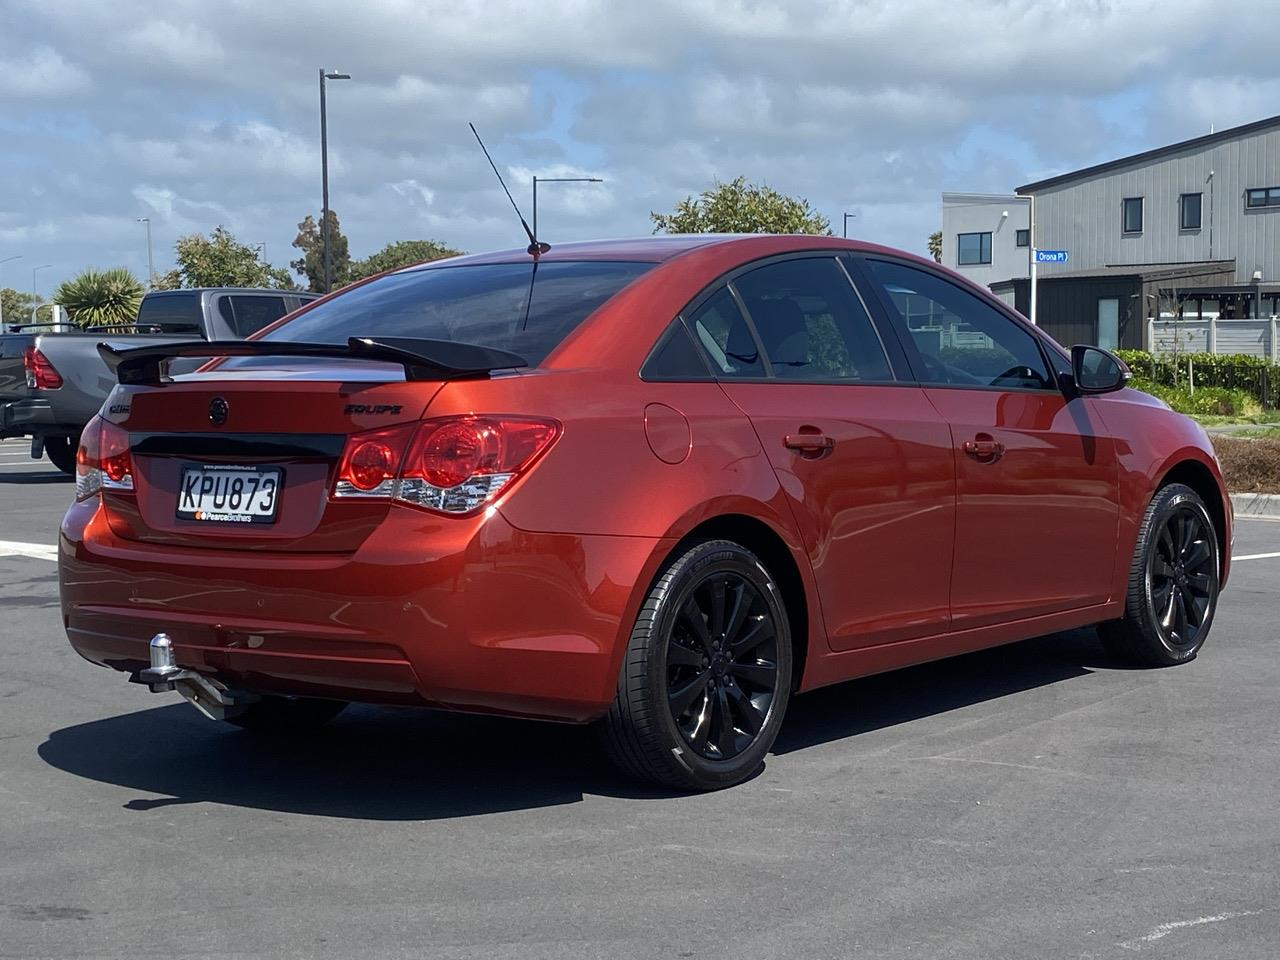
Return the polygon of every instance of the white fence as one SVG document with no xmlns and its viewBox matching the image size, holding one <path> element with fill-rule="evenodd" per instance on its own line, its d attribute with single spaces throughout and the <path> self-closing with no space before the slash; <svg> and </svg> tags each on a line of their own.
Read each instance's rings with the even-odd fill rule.
<svg viewBox="0 0 1280 960">
<path fill-rule="evenodd" d="M 1278 319 L 1273 317 L 1260 319 L 1173 319 L 1147 320 L 1147 349 L 1156 354 L 1179 352 L 1205 352 L 1223 354 L 1243 354 L 1268 358 L 1273 362 L 1280 363 L 1280 339 L 1277 335 Z"/>
</svg>

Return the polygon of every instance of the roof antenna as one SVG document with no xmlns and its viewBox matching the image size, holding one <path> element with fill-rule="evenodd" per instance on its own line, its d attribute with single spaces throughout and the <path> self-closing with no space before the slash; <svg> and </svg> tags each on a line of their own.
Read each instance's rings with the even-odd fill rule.
<svg viewBox="0 0 1280 960">
<path fill-rule="evenodd" d="M 536 260 L 540 255 L 550 251 L 551 247 L 547 243 L 538 241 L 516 204 L 473 123 L 468 123 L 470 128 L 491 166 L 499 182 L 511 203 L 530 242 L 527 251 Z"/>
</svg>

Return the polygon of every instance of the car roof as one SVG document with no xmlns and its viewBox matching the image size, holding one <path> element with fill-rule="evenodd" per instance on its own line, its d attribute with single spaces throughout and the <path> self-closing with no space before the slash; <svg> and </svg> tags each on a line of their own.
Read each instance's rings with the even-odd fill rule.
<svg viewBox="0 0 1280 960">
<path fill-rule="evenodd" d="M 745 246 L 753 248 L 776 244 L 779 250 L 820 249 L 840 248 L 868 252 L 884 252 L 901 253 L 878 245 L 839 237 L 778 234 L 661 234 L 641 237 L 606 239 L 552 244 L 550 250 L 538 259 L 543 262 L 595 260 L 599 261 L 662 262 L 687 253 L 713 246 Z M 524 246 L 508 249 L 431 261 L 401 268 L 405 271 L 454 266 L 528 262 L 530 255 Z"/>
</svg>

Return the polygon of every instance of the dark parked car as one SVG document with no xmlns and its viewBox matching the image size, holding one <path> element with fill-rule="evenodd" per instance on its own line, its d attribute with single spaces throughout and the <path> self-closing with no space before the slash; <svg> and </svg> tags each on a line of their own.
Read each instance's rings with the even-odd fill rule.
<svg viewBox="0 0 1280 960">
<path fill-rule="evenodd" d="M 76 445 L 82 428 L 98 411 L 116 380 L 99 355 L 96 346 L 104 340 L 120 347 L 194 340 L 218 340 L 246 337 L 319 296 L 311 293 L 262 289 L 206 288 L 151 292 L 144 296 L 135 325 L 136 333 L 109 333 L 101 331 L 43 332 L 36 330 L 0 335 L 0 437 L 32 436 L 32 456 L 37 459 L 46 452 L 54 465 L 68 474 L 73 473 Z"/>
<path fill-rule="evenodd" d="M 1096 346 L 1066 351 L 987 292 L 933 263 L 897 251 L 830 237 L 668 237 L 563 245 L 534 261 L 523 251 L 468 257 L 398 271 L 346 289 L 249 342 L 145 348 L 109 355 L 121 383 L 83 437 L 75 500 L 62 523 L 59 555 L 62 613 L 73 648 L 160 691 L 177 690 L 212 717 L 263 730 L 321 723 L 355 700 L 598 723 L 608 750 L 624 770 L 677 787 L 703 789 L 738 783 L 759 767 L 773 743 L 793 692 L 1056 631 L 1097 624 L 1114 652 L 1146 666 L 1185 663 L 1203 647 L 1229 567 L 1232 515 L 1212 447 L 1201 427 L 1127 384 L 1124 364 Z M 206 350 L 226 357 L 196 374 L 164 376 L 166 360 Z"/>
</svg>

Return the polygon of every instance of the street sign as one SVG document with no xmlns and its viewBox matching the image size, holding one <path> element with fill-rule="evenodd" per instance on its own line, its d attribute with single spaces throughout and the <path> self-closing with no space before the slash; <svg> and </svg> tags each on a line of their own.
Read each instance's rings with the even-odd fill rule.
<svg viewBox="0 0 1280 960">
<path fill-rule="evenodd" d="M 1036 249 L 1035 259 L 1037 263 L 1066 263 L 1068 260 L 1068 251 L 1064 250 L 1046 250 Z"/>
</svg>

